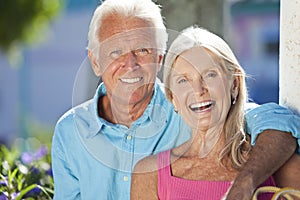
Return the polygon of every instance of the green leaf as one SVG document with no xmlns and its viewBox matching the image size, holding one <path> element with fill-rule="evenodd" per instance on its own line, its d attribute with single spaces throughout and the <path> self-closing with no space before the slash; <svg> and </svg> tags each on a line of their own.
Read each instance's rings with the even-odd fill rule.
<svg viewBox="0 0 300 200">
<path fill-rule="evenodd" d="M 23 184 L 23 175 L 24 174 L 20 173 L 17 178 L 17 185 L 18 191 L 22 190 Z"/>
<path fill-rule="evenodd" d="M 6 180 L 5 176 L 0 173 L 0 176 L 1 180 Z"/>
<path fill-rule="evenodd" d="M 11 178 L 14 179 L 16 175 L 19 170 L 17 167 L 16 169 L 14 169 L 11 175 Z"/>
<path fill-rule="evenodd" d="M 16 200 L 21 200 L 24 195 L 31 190 L 37 187 L 39 185 L 35 184 L 33 184 L 20 191 L 19 195 L 16 197 Z"/>
<path fill-rule="evenodd" d="M 42 187 L 43 186 L 38 185 L 37 187 L 41 189 L 46 195 L 49 199 L 52 199 L 50 195 L 49 194 L 49 193 L 54 194 L 54 191 L 50 189 Z"/>
</svg>

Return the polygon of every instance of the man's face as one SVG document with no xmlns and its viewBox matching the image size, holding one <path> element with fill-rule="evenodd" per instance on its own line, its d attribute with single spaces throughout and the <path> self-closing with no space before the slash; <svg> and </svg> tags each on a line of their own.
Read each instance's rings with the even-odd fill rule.
<svg viewBox="0 0 300 200">
<path fill-rule="evenodd" d="M 155 32 L 153 28 L 148 28 L 152 25 L 147 22 L 138 18 L 118 16 L 119 15 L 110 15 L 105 17 L 102 22 L 101 27 L 98 33 L 98 38 L 100 41 L 98 60 L 101 71 L 102 79 L 106 87 L 108 96 L 112 100 L 124 104 L 136 104 L 148 98 L 153 94 L 153 87 L 159 66 L 162 57 L 157 54 L 157 50 L 155 36 Z"/>
</svg>

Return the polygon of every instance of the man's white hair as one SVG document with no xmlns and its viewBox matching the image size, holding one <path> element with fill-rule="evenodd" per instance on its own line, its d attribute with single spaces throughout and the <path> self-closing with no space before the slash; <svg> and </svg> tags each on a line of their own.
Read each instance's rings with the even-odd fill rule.
<svg viewBox="0 0 300 200">
<path fill-rule="evenodd" d="M 104 17 L 110 14 L 119 14 L 125 17 L 136 17 L 152 24 L 155 29 L 156 35 L 156 40 L 158 52 L 160 54 L 164 54 L 166 50 L 166 44 L 168 39 L 168 35 L 161 14 L 160 10 L 160 6 L 156 4 L 150 0 L 105 0 L 101 5 L 97 7 L 95 11 L 91 20 L 89 29 L 88 38 L 88 50 L 96 50 L 99 46 L 99 39 L 97 34 L 101 26 L 102 21 Z M 93 53 L 97 55 L 97 51 Z"/>
</svg>

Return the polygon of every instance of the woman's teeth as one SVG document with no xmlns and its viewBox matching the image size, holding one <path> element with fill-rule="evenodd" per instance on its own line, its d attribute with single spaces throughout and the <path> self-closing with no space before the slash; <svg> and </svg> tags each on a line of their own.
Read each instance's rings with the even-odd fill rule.
<svg viewBox="0 0 300 200">
<path fill-rule="evenodd" d="M 213 105 L 213 102 L 212 101 L 208 101 L 206 102 L 196 103 L 189 106 L 192 111 L 201 111 L 205 110 L 209 108 Z"/>
</svg>

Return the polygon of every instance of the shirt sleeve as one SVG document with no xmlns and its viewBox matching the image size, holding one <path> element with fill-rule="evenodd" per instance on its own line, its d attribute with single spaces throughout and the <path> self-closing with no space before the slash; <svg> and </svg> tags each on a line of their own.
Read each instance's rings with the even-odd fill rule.
<svg viewBox="0 0 300 200">
<path fill-rule="evenodd" d="M 54 182 L 54 200 L 75 200 L 80 199 L 80 195 L 79 182 L 75 175 L 73 174 L 71 169 L 68 163 L 68 159 L 64 151 L 65 145 L 64 147 L 64 142 L 62 138 L 61 137 L 61 130 L 57 127 L 56 127 L 54 132 L 54 136 L 52 142 L 52 148 L 51 152 L 52 156 L 52 167 Z"/>
<path fill-rule="evenodd" d="M 275 103 L 268 103 L 260 105 L 259 106 L 251 103 L 247 106 L 245 118 L 246 122 L 246 128 L 248 133 L 251 134 L 251 144 L 254 145 L 258 135 L 265 130 L 270 129 L 283 131 L 292 133 L 295 138 L 297 138 L 298 144 L 297 153 L 300 154 L 300 117 L 288 109 Z"/>
</svg>

